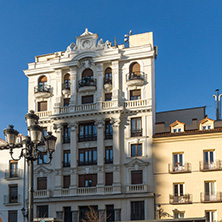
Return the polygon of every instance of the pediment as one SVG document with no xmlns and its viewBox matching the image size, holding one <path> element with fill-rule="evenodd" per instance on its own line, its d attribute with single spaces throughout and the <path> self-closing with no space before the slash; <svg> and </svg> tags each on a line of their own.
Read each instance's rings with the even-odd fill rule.
<svg viewBox="0 0 222 222">
<path fill-rule="evenodd" d="M 149 164 L 149 162 L 146 162 L 140 159 L 136 158 L 134 159 L 129 162 L 125 164 L 123 164 L 127 167 L 135 167 L 137 165 L 139 167 L 148 166 Z"/>
<path fill-rule="evenodd" d="M 170 123 L 170 127 L 174 127 L 180 125 L 184 126 L 186 124 L 182 122 L 180 122 L 177 120 L 171 124 Z"/>
<path fill-rule="evenodd" d="M 52 170 L 47 168 L 48 167 L 46 167 L 42 165 L 40 167 L 39 165 L 36 169 L 35 167 L 34 174 L 48 174 L 52 172 Z"/>
<path fill-rule="evenodd" d="M 201 124 L 210 123 L 210 124 L 214 123 L 214 120 L 211 119 L 207 117 L 205 118 L 198 123 Z"/>
</svg>

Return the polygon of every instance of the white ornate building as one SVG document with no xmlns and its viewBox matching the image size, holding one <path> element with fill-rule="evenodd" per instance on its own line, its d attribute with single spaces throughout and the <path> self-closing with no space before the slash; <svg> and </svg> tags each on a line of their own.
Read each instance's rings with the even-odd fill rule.
<svg viewBox="0 0 222 222">
<path fill-rule="evenodd" d="M 129 36 L 129 47 L 124 47 L 124 45 L 112 46 L 109 41 L 98 40 L 98 35 L 90 32 L 86 29 L 82 35 L 76 38 L 76 43 L 71 43 L 64 52 L 59 52 L 35 57 L 35 62 L 28 64 L 28 69 L 24 71 L 29 80 L 29 91 L 28 108 L 35 111 L 40 118 L 39 122 L 45 130 L 52 131 L 57 138 L 56 150 L 51 165 L 44 165 L 41 159 L 35 167 L 35 182 L 34 217 L 39 218 L 51 218 L 50 221 L 57 220 L 72 222 L 80 221 L 84 218 L 89 206 L 99 211 L 99 217 L 104 214 L 108 217 L 107 221 L 116 221 L 145 220 L 154 218 L 154 204 L 152 166 L 152 151 L 151 147 L 155 114 L 155 69 L 154 65 L 156 53 L 153 44 L 153 37 L 152 32 Z"/>
</svg>

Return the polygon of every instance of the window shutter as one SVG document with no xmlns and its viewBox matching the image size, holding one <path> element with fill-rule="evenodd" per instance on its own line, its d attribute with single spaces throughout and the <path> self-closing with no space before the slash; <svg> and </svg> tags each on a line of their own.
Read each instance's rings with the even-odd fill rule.
<svg viewBox="0 0 222 222">
<path fill-rule="evenodd" d="M 142 170 L 137 170 L 139 171 L 131 171 L 131 184 L 142 184 L 143 182 L 143 177 Z"/>
<path fill-rule="evenodd" d="M 37 190 L 47 190 L 47 177 L 40 177 L 38 178 L 37 179 Z"/>
<path fill-rule="evenodd" d="M 86 104 L 93 103 L 93 95 L 89 95 L 91 96 L 82 96 L 82 104 Z"/>
<path fill-rule="evenodd" d="M 113 183 L 113 173 L 106 173 L 105 176 L 105 185 L 107 186 L 111 186 Z"/>
<path fill-rule="evenodd" d="M 70 184 L 70 176 L 64 176 L 63 179 L 63 187 L 65 188 L 69 188 Z"/>
<path fill-rule="evenodd" d="M 38 102 L 38 111 L 47 111 L 47 101 L 42 101 L 44 102 Z"/>
</svg>

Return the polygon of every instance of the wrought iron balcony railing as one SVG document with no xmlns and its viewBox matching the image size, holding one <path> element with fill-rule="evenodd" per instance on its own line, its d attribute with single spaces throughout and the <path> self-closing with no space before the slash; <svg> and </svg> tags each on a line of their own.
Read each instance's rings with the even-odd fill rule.
<svg viewBox="0 0 222 222">
<path fill-rule="evenodd" d="M 97 135 L 95 134 L 92 134 L 88 135 L 79 135 L 79 142 L 88 141 L 93 141 L 97 140 Z"/>
<path fill-rule="evenodd" d="M 143 136 L 142 135 L 142 129 L 138 129 L 134 130 L 131 130 L 131 137 Z"/>
<path fill-rule="evenodd" d="M 112 79 L 104 77 L 104 85 L 107 84 L 112 84 Z"/>
<path fill-rule="evenodd" d="M 79 87 L 90 86 L 95 86 L 96 88 L 97 83 L 96 79 L 95 79 L 91 77 L 84 77 L 86 78 L 82 78 L 82 79 L 78 81 L 79 85 Z"/>
<path fill-rule="evenodd" d="M 168 164 L 168 172 L 171 173 L 187 173 L 191 172 L 191 163 L 184 163 L 184 165 L 179 165 L 181 164 L 176 165 L 172 164 Z"/>
<path fill-rule="evenodd" d="M 62 84 L 62 90 L 66 89 L 70 90 L 70 82 L 66 82 Z"/>
<path fill-rule="evenodd" d="M 201 202 L 222 202 L 222 192 L 214 192 L 210 193 L 202 192 L 200 195 Z"/>
<path fill-rule="evenodd" d="M 97 160 L 87 161 L 82 161 L 78 160 L 78 166 L 82 166 L 93 165 L 97 165 Z"/>
<path fill-rule="evenodd" d="M 70 162 L 64 162 L 63 160 L 63 167 L 70 167 Z"/>
<path fill-rule="evenodd" d="M 105 139 L 112 139 L 113 138 L 113 134 L 111 133 L 109 133 L 105 132 Z"/>
<path fill-rule="evenodd" d="M 140 71 L 134 71 L 136 72 L 128 73 L 126 76 L 126 81 L 137 80 L 143 80 L 144 82 L 145 78 L 145 73 Z"/>
<path fill-rule="evenodd" d="M 49 93 L 51 89 L 51 86 L 46 84 L 42 85 L 39 85 L 35 87 L 34 88 L 34 93 L 45 92 Z"/>
<path fill-rule="evenodd" d="M 190 194 L 185 194 L 182 196 L 171 195 L 170 194 L 169 199 L 170 204 L 188 204 L 192 203 L 192 195 Z"/>
<path fill-rule="evenodd" d="M 213 162 L 207 162 L 207 163 L 203 161 L 200 161 L 199 163 L 200 171 L 211 171 L 222 170 L 222 162 L 221 160 L 217 160 Z"/>
<path fill-rule="evenodd" d="M 5 179 L 17 179 L 21 178 L 21 169 L 18 169 L 14 170 L 5 170 Z"/>
<path fill-rule="evenodd" d="M 15 195 L 4 195 L 4 204 L 17 204 L 21 203 L 21 195 L 19 194 Z"/>
</svg>

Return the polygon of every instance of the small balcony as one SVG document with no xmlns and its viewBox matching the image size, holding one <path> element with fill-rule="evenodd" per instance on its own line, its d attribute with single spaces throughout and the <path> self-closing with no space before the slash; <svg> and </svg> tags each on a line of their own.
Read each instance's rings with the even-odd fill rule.
<svg viewBox="0 0 222 222">
<path fill-rule="evenodd" d="M 128 73 L 126 76 L 126 82 L 127 86 L 140 86 L 144 84 L 145 80 L 145 73 L 140 71 L 135 71 L 137 72 Z"/>
<path fill-rule="evenodd" d="M 179 165 L 179 164 L 175 166 L 174 164 L 168 164 L 168 172 L 172 174 L 181 173 L 190 173 L 191 171 L 191 163 L 186 163 L 183 165 Z"/>
<path fill-rule="evenodd" d="M 170 204 L 191 204 L 192 202 L 192 195 L 190 194 L 186 194 L 182 196 L 179 196 L 171 195 L 170 194 L 169 199 Z"/>
<path fill-rule="evenodd" d="M 34 94 L 35 98 L 46 98 L 50 97 L 51 93 L 50 94 L 51 88 L 51 86 L 46 84 L 42 85 L 39 85 L 35 87 L 34 88 Z"/>
<path fill-rule="evenodd" d="M 201 202 L 208 203 L 218 202 L 222 202 L 222 192 L 214 192 L 209 194 L 209 193 L 202 192 L 200 195 Z"/>
<path fill-rule="evenodd" d="M 35 191 L 34 192 L 34 198 L 45 198 L 50 197 L 51 193 L 50 190 L 37 190 Z"/>
<path fill-rule="evenodd" d="M 62 84 L 62 92 L 64 96 L 66 96 L 70 95 L 70 82 L 66 82 Z"/>
<path fill-rule="evenodd" d="M 91 134 L 87 135 L 79 135 L 79 142 L 90 141 L 96 141 L 97 139 L 97 135 L 95 134 Z"/>
<path fill-rule="evenodd" d="M 104 158 L 105 165 L 106 164 L 113 164 L 113 159 L 108 159 Z"/>
<path fill-rule="evenodd" d="M 112 139 L 113 139 L 113 135 L 114 134 L 110 133 L 105 132 L 105 140 Z"/>
<path fill-rule="evenodd" d="M 215 162 L 211 162 L 205 163 L 204 161 L 200 161 L 199 163 L 200 171 L 213 171 L 222 170 L 222 161 L 220 160 L 216 160 Z"/>
<path fill-rule="evenodd" d="M 70 162 L 64 162 L 63 160 L 63 167 L 70 167 Z"/>
<path fill-rule="evenodd" d="M 142 136 L 142 129 L 138 129 L 134 130 L 131 130 L 131 137 L 135 137 Z"/>
<path fill-rule="evenodd" d="M 81 195 L 96 194 L 97 192 L 97 188 L 95 187 L 81 187 L 77 188 L 77 194 L 80 195 Z"/>
<path fill-rule="evenodd" d="M 97 165 L 97 160 L 87 161 L 82 161 L 78 160 L 78 166 L 82 166 L 93 165 Z"/>
<path fill-rule="evenodd" d="M 110 91 L 112 88 L 112 79 L 108 78 L 105 77 L 104 80 L 104 88 L 106 91 Z"/>
<path fill-rule="evenodd" d="M 18 170 L 5 170 L 5 179 L 8 180 L 17 180 L 21 179 L 21 169 L 16 169 Z"/>
<path fill-rule="evenodd" d="M 126 187 L 126 192 L 129 193 L 134 193 L 147 192 L 148 190 L 148 186 L 145 184 L 132 184 L 134 185 L 130 185 Z"/>
<path fill-rule="evenodd" d="M 95 91 L 96 89 L 97 83 L 96 79 L 88 77 L 86 77 L 84 78 L 80 80 L 79 79 L 78 85 L 79 83 L 79 90 L 78 88 L 79 92 Z"/>
<path fill-rule="evenodd" d="M 21 195 L 19 194 L 15 195 L 4 195 L 4 205 L 20 205 L 22 200 Z"/>
</svg>

